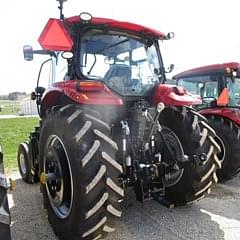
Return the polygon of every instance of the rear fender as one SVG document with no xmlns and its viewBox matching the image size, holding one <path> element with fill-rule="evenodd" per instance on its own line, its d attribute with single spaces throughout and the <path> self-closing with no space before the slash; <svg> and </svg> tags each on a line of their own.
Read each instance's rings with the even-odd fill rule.
<svg viewBox="0 0 240 240">
<path fill-rule="evenodd" d="M 85 104 L 86 105 L 105 105 L 118 106 L 123 105 L 122 99 L 113 93 L 111 91 L 107 86 L 102 83 L 98 81 L 87 81 L 69 80 L 67 81 L 54 83 L 53 86 L 48 89 L 44 96 L 42 100 L 41 109 L 41 114 L 48 108 L 56 104 L 60 104 L 64 96 L 68 98 L 69 100 L 81 105 Z"/>
<path fill-rule="evenodd" d="M 240 109 L 238 108 L 229 108 L 226 107 L 222 108 L 214 108 L 204 109 L 200 111 L 199 112 L 203 115 L 207 117 L 213 115 L 226 118 L 230 120 L 240 126 Z"/>
<path fill-rule="evenodd" d="M 187 106 L 198 105 L 202 104 L 202 100 L 199 98 L 194 96 L 189 93 L 184 89 L 181 87 L 172 85 L 164 84 L 160 84 L 155 88 L 153 98 L 153 102 L 155 105 L 159 103 L 160 102 L 164 103 L 167 106 Z"/>
<path fill-rule="evenodd" d="M 41 116 L 43 116 L 46 110 L 46 109 L 50 108 L 55 105 L 61 104 L 61 100 L 64 95 L 64 94 L 63 90 L 58 88 L 53 87 L 49 87 L 51 88 L 48 88 L 43 97 L 41 103 L 41 109 L 40 107 Z"/>
</svg>

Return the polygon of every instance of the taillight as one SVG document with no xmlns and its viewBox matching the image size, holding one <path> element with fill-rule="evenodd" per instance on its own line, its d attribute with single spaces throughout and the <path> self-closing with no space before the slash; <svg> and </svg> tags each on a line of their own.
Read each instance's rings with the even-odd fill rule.
<svg viewBox="0 0 240 240">
<path fill-rule="evenodd" d="M 80 92 L 99 92 L 104 90 L 104 84 L 100 82 L 96 81 L 82 81 L 77 84 L 77 90 Z"/>
</svg>

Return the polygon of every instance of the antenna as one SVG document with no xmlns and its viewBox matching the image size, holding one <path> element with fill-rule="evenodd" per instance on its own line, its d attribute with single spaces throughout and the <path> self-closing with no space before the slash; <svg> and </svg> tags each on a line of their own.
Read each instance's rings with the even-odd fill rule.
<svg viewBox="0 0 240 240">
<path fill-rule="evenodd" d="M 59 3 L 60 4 L 58 8 L 60 11 L 60 19 L 63 20 L 64 20 L 63 9 L 63 3 L 67 1 L 68 0 L 57 0 Z"/>
</svg>

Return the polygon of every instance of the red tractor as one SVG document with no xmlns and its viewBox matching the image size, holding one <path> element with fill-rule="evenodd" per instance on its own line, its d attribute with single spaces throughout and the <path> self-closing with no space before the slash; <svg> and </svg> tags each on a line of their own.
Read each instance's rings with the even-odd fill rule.
<svg viewBox="0 0 240 240">
<path fill-rule="evenodd" d="M 178 85 L 182 86 L 192 94 L 200 96 L 203 101 L 201 105 L 196 106 L 196 109 L 207 118 L 210 124 L 214 129 L 219 137 L 217 140 L 222 149 L 219 157 L 222 162 L 222 168 L 217 171 L 218 177 L 223 180 L 229 179 L 236 175 L 240 170 L 240 63 L 230 62 L 232 63 L 218 64 L 196 68 L 175 75 L 174 78 L 177 82 Z"/>
<path fill-rule="evenodd" d="M 65 18 L 62 13 L 63 0 L 60 0 L 60 19 L 50 19 L 39 38 L 39 42 L 44 50 L 34 50 L 29 46 L 24 47 L 25 60 L 32 60 L 34 54 L 46 54 L 51 57 L 43 63 L 52 62 L 52 85 L 47 89 L 40 87 L 38 78 L 36 89 L 31 98 L 36 100 L 41 120 L 40 125 L 30 135 L 28 142 L 20 144 L 18 154 L 20 172 L 24 181 L 31 183 L 40 180 L 43 197 L 49 220 L 55 232 L 61 240 L 74 239 L 101 239 L 114 230 L 114 219 L 122 216 L 121 204 L 124 200 L 126 188 L 131 187 L 135 190 L 136 198 L 142 202 L 151 199 L 164 200 L 175 205 L 182 205 L 190 203 L 203 197 L 209 193 L 213 183 L 217 182 L 216 171 L 221 165 L 216 155 L 221 149 L 214 139 L 216 133 L 206 122 L 205 118 L 191 108 L 185 106 L 200 103 L 199 99 L 183 92 L 179 87 L 161 84 L 165 79 L 165 72 L 160 47 L 163 41 L 168 41 L 172 35 L 136 24 L 109 19 L 93 17 L 87 13 L 82 13 L 78 16 Z"/>
</svg>

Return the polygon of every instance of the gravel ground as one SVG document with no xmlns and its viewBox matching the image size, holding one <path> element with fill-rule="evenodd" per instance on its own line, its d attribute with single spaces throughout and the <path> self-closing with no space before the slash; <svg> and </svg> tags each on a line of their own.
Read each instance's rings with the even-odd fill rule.
<svg viewBox="0 0 240 240">
<path fill-rule="evenodd" d="M 130 196 L 125 207 L 122 218 L 117 223 L 117 230 L 106 239 L 109 240 L 201 240 L 240 240 L 240 213 L 239 209 L 240 201 L 240 175 L 234 179 L 224 184 L 219 184 L 214 187 L 211 194 L 206 198 L 189 206 L 172 209 L 167 208 L 154 201 L 149 201 L 143 204 L 136 201 Z M 58 240 L 48 223 L 45 210 L 43 209 L 41 196 L 38 185 L 28 185 L 22 182 L 22 180 L 18 179 L 16 188 L 9 196 L 12 218 L 12 224 L 11 228 L 13 240 Z"/>
</svg>

